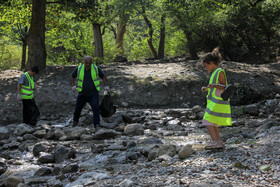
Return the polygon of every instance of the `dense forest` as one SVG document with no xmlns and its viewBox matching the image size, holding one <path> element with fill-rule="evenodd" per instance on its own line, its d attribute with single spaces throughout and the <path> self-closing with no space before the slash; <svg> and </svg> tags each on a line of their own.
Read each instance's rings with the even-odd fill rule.
<svg viewBox="0 0 280 187">
<path fill-rule="evenodd" d="M 279 60 L 280 52 L 280 0 L 39 0 L 0 0 L 0 70 L 12 68 L 25 69 L 35 64 L 43 69 L 48 65 L 58 65 L 79 64 L 85 55 L 92 55 L 98 63 L 106 63 L 125 60 L 139 60 L 146 58 L 159 59 L 183 55 L 191 59 L 198 59 L 201 52 L 210 52 L 214 47 L 219 46 L 225 60 L 252 63 L 267 63 Z"/>
</svg>

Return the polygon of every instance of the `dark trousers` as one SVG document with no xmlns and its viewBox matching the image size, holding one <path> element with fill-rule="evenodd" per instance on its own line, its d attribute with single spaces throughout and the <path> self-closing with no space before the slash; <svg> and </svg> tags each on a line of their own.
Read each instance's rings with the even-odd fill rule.
<svg viewBox="0 0 280 187">
<path fill-rule="evenodd" d="M 79 122 L 79 118 L 82 110 L 86 103 L 88 102 L 91 106 L 93 113 L 93 119 L 94 125 L 95 127 L 99 125 L 100 125 L 100 120 L 99 103 L 99 95 L 90 96 L 86 96 L 81 94 L 79 94 L 77 98 L 76 105 L 74 113 L 74 118 L 72 119 L 76 122 Z"/>
<path fill-rule="evenodd" d="M 23 122 L 27 124 L 29 124 L 35 126 L 37 122 L 37 118 L 39 117 L 40 113 L 38 108 L 34 99 L 22 99 L 23 107 Z"/>
</svg>

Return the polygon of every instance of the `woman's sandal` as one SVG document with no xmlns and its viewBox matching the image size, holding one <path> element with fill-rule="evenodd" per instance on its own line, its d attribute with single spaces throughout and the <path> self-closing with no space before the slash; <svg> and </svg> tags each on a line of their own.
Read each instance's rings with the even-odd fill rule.
<svg viewBox="0 0 280 187">
<path fill-rule="evenodd" d="M 211 143 L 206 146 L 205 145 L 205 150 L 223 150 L 225 146 L 221 143 L 219 143 L 211 142 Z"/>
</svg>

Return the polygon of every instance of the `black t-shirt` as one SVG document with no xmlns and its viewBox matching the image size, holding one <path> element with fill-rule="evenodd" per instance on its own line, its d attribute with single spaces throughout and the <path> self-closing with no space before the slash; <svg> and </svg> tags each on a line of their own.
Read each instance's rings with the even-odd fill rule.
<svg viewBox="0 0 280 187">
<path fill-rule="evenodd" d="M 96 89 L 93 81 L 91 75 L 91 70 L 88 70 L 88 71 L 85 69 L 84 77 L 83 86 L 82 92 L 78 94 L 82 94 L 88 96 L 93 96 L 98 95 L 98 93 L 97 89 Z M 100 68 L 99 66 L 98 68 L 98 73 L 100 78 L 101 78 L 105 77 L 104 73 Z M 77 76 L 78 67 L 76 67 L 72 73 L 71 76 L 74 78 L 78 77 Z"/>
</svg>

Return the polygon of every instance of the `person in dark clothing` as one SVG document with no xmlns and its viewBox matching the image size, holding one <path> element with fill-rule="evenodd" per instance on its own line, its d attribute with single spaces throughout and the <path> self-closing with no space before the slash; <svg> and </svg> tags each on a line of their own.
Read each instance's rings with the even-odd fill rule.
<svg viewBox="0 0 280 187">
<path fill-rule="evenodd" d="M 74 92 L 78 92 L 74 114 L 73 121 L 73 125 L 75 126 L 78 124 L 81 112 L 86 103 L 90 103 L 93 113 L 93 123 L 95 128 L 98 129 L 100 128 L 100 122 L 99 101 L 100 79 L 101 78 L 102 79 L 105 86 L 105 91 L 109 91 L 108 81 L 103 71 L 97 66 L 93 63 L 93 60 L 91 56 L 85 56 L 84 59 L 84 63 L 75 68 L 70 77 L 70 83 Z M 77 86 L 75 86 L 75 79 L 77 79 Z"/>
<path fill-rule="evenodd" d="M 17 99 L 23 103 L 23 122 L 27 124 L 29 124 L 35 126 L 37 122 L 37 118 L 39 117 L 40 113 L 35 101 L 33 93 L 35 84 L 34 83 L 33 77 L 37 75 L 39 72 L 39 71 L 38 67 L 34 66 L 29 71 L 22 74 L 18 82 L 17 88 L 18 92 Z"/>
</svg>

